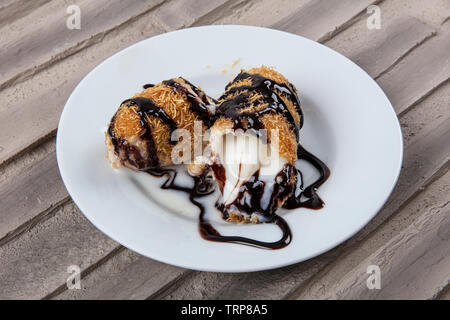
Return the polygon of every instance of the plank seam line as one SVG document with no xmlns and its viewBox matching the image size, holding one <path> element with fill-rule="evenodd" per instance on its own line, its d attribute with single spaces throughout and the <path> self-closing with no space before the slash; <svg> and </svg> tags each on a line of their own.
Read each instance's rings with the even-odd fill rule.
<svg viewBox="0 0 450 320">
<path fill-rule="evenodd" d="M 0 23 L 0 27 L 2 27 L 7 24 L 11 23 L 24 18 L 26 17 L 30 14 L 35 10 L 39 8 L 40 7 L 34 7 L 30 10 L 24 9 L 26 10 L 25 15 L 17 17 L 17 12 L 15 17 L 11 20 L 11 17 L 8 17 L 5 21 L 1 21 Z M 12 2 L 4 7 L 0 7 L 0 13 L 4 10 L 8 10 L 13 9 L 13 11 L 15 6 L 17 9 L 17 4 L 24 4 L 23 3 L 24 1 L 21 3 L 18 1 L 14 2 Z M 39 6 L 43 6 L 52 0 L 43 0 L 43 2 L 39 4 L 41 5 Z"/>
<path fill-rule="evenodd" d="M 229 13 L 246 6 L 246 5 L 250 4 L 250 6 L 256 3 L 252 0 L 230 0 L 215 8 L 209 12 L 193 21 L 192 23 L 186 25 L 187 27 L 203 25 L 205 24 L 205 21 L 211 24 L 222 18 L 226 17 Z M 209 22 L 207 21 L 209 18 L 213 18 Z M 217 15 L 219 13 L 224 13 L 221 15 Z"/>
<path fill-rule="evenodd" d="M 441 26 L 448 22 L 449 20 L 450 22 L 450 16 L 448 17 L 447 17 L 442 21 Z"/>
<path fill-rule="evenodd" d="M 26 232 L 30 230 L 40 223 L 44 222 L 54 216 L 62 206 L 70 202 L 71 198 L 67 196 L 60 201 L 59 201 L 32 218 L 26 222 L 22 224 L 15 229 L 9 232 L 3 237 L 0 240 L 0 247 L 4 246 L 17 238 Z"/>
<path fill-rule="evenodd" d="M 398 117 L 402 116 L 405 114 L 414 107 L 422 102 L 436 91 L 445 85 L 450 82 L 450 77 L 447 78 L 426 92 L 420 97 L 415 101 L 408 106 L 398 114 Z"/>
<path fill-rule="evenodd" d="M 120 245 L 111 250 L 105 257 L 104 255 L 101 259 L 94 263 L 90 265 L 85 269 L 81 272 L 80 277 L 81 280 L 85 279 L 86 277 L 99 267 L 106 263 L 106 262 L 126 249 L 126 248 L 121 245 Z M 41 299 L 42 300 L 49 300 L 54 298 L 66 291 L 68 290 L 67 285 L 65 283 L 61 285 L 56 289 Z"/>
<path fill-rule="evenodd" d="M 22 149 L 13 154 L 9 157 L 0 162 L 0 168 L 2 169 L 13 161 L 15 160 L 29 151 L 36 148 L 42 144 L 50 140 L 56 136 L 57 129 L 53 129 L 48 133 L 38 138 L 33 142 L 26 146 Z"/>
<path fill-rule="evenodd" d="M 64 59 L 69 57 L 93 45 L 101 42 L 104 38 L 106 36 L 115 31 L 119 31 L 130 22 L 138 19 L 161 6 L 166 0 L 164 1 L 118 24 L 107 30 L 98 33 L 86 39 L 79 42 L 59 53 L 51 57 L 47 60 L 36 66 L 27 69 L 20 72 L 14 76 L 0 84 L 0 91 L 26 80 L 49 67 L 56 64 Z"/>
<path fill-rule="evenodd" d="M 381 71 L 378 75 L 374 77 L 374 80 L 377 80 L 384 75 L 390 71 L 396 66 L 407 56 L 414 50 L 432 38 L 437 35 L 437 31 L 433 30 L 431 34 L 430 34 L 422 40 L 417 43 L 396 59 L 388 68 L 383 71 Z"/>
<path fill-rule="evenodd" d="M 162 299 L 175 290 L 180 287 L 185 280 L 191 276 L 197 273 L 196 271 L 187 269 L 175 278 L 170 281 L 164 285 L 154 293 L 149 296 L 144 300 L 160 300 Z"/>
<path fill-rule="evenodd" d="M 450 292 L 450 279 L 447 279 L 447 284 L 443 286 L 441 290 L 436 293 L 433 297 L 430 298 L 433 300 L 441 300 L 441 298 L 445 295 Z"/>
<path fill-rule="evenodd" d="M 324 43 L 330 40 L 340 33 L 344 31 L 353 25 L 363 17 L 366 13 L 367 7 L 356 14 L 341 25 L 336 27 L 334 30 L 328 32 L 317 40 L 317 42 Z M 384 1 L 385 0 L 378 0 L 371 4 L 373 5 L 377 5 Z"/>
<path fill-rule="evenodd" d="M 416 192 L 415 192 L 407 199 L 386 219 L 378 226 L 373 230 L 366 235 L 359 241 L 345 248 L 346 243 L 351 239 L 349 239 L 339 246 L 343 246 L 341 252 L 333 259 L 320 268 L 312 277 L 297 287 L 295 287 L 286 294 L 281 298 L 284 299 L 291 300 L 303 293 L 308 286 L 315 281 L 321 272 L 330 266 L 341 258 L 347 256 L 361 245 L 365 241 L 375 232 L 390 222 L 395 216 L 399 212 L 403 209 L 417 197 L 421 193 L 426 191 L 430 185 L 444 175 L 450 168 L 450 160 L 447 160 L 435 173 L 420 186 Z"/>
</svg>

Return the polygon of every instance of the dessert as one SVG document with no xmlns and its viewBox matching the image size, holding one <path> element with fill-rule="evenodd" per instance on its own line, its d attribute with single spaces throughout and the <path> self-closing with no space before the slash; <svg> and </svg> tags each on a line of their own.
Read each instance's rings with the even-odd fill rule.
<svg viewBox="0 0 450 320">
<path fill-rule="evenodd" d="M 183 78 L 174 78 L 155 85 L 145 85 L 144 90 L 130 99 L 123 101 L 113 117 L 105 134 L 107 149 L 107 156 L 113 167 L 117 168 L 123 166 L 137 170 L 145 170 L 164 167 L 176 164 L 178 158 L 171 156 L 174 149 L 182 139 L 177 140 L 173 135 L 177 129 L 185 129 L 193 138 L 196 120 L 200 123 L 207 123 L 214 112 L 214 100 L 208 96 L 201 90 Z M 201 125 L 199 130 L 201 136 L 206 129 L 207 125 Z"/>
</svg>

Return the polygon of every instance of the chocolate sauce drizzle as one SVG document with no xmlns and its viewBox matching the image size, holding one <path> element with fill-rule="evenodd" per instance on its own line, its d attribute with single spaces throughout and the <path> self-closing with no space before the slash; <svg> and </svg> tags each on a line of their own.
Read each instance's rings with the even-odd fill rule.
<svg viewBox="0 0 450 320">
<path fill-rule="evenodd" d="M 250 207 L 244 203 L 238 208 L 247 212 L 252 211 L 256 211 L 262 214 L 266 219 L 265 223 L 274 223 L 281 229 L 282 233 L 280 240 L 273 242 L 265 242 L 238 236 L 225 236 L 220 234 L 205 217 L 205 207 L 195 199 L 209 195 L 214 192 L 215 187 L 211 177 L 204 175 L 197 177 L 193 177 L 195 185 L 191 188 L 179 186 L 175 182 L 177 172 L 173 169 L 158 168 L 145 171 L 156 177 L 167 176 L 166 180 L 161 186 L 162 189 L 170 189 L 184 192 L 189 195 L 189 200 L 200 209 L 199 218 L 199 230 L 200 234 L 205 240 L 223 242 L 240 243 L 268 249 L 280 249 L 288 245 L 292 239 L 292 233 L 286 221 L 281 217 L 274 213 L 276 206 L 270 208 L 262 209 L 260 205 L 262 193 L 264 188 L 264 182 L 258 180 L 258 171 L 240 189 L 240 194 L 251 191 L 252 195 Z M 318 179 L 303 190 L 300 195 L 296 196 L 292 186 L 287 183 L 290 179 L 292 174 L 296 173 L 301 174 L 298 169 L 290 165 L 286 165 L 278 175 L 285 175 L 282 178 L 283 183 L 274 185 L 274 190 L 271 196 L 280 200 L 289 196 L 283 207 L 287 209 L 293 209 L 303 207 L 313 209 L 319 209 L 323 207 L 324 203 L 317 193 L 317 189 L 329 178 L 330 171 L 326 165 L 318 158 L 299 145 L 298 148 L 298 158 L 306 160 L 310 163 L 319 171 L 320 175 Z M 300 200 L 302 195 L 308 199 L 304 201 Z M 220 165 L 215 169 L 220 171 Z M 296 183 L 302 183 L 298 179 Z M 270 200 L 270 203 L 276 203 Z"/>
<path fill-rule="evenodd" d="M 293 209 L 303 207 L 311 209 L 320 209 L 324 207 L 324 202 L 317 193 L 318 188 L 328 179 L 330 175 L 330 171 L 323 161 L 318 158 L 312 154 L 300 145 L 298 145 L 298 151 L 297 149 L 298 159 L 302 159 L 308 162 L 315 167 L 318 171 L 320 175 L 318 179 L 308 186 L 297 196 L 295 194 L 295 190 L 283 205 L 284 208 L 289 209 Z M 302 196 L 307 199 L 303 201 L 301 200 Z M 295 168 L 299 174 L 301 174 L 299 170 Z M 297 178 L 296 184 L 299 183 Z M 302 189 L 302 186 L 299 187 Z"/>
<path fill-rule="evenodd" d="M 170 129 L 170 138 L 177 127 L 175 121 L 167 115 L 165 111 L 152 100 L 146 98 L 138 97 L 123 101 L 121 105 L 129 106 L 134 104 L 138 109 L 137 113 L 140 117 L 141 126 L 145 132 L 139 137 L 146 142 L 148 158 L 143 158 L 139 150 L 134 146 L 128 144 L 126 140 L 115 136 L 114 132 L 115 120 L 115 114 L 113 117 L 108 128 L 108 132 L 116 154 L 118 155 L 124 165 L 133 168 L 140 170 L 145 170 L 149 168 L 159 168 L 159 160 L 157 154 L 157 150 L 151 132 L 151 126 L 148 122 L 147 116 L 158 118 Z M 209 125 L 211 121 L 211 114 L 207 107 L 210 103 L 209 99 L 215 103 L 214 99 L 207 97 L 205 93 L 188 81 L 182 78 L 192 91 L 174 80 L 169 80 L 163 81 L 163 84 L 171 88 L 176 92 L 180 92 L 187 98 L 190 103 L 191 111 L 195 112 L 204 123 Z M 153 84 L 144 84 L 142 88 L 146 89 L 156 86 Z M 178 142 L 169 138 L 169 143 L 174 145 Z"/>
<path fill-rule="evenodd" d="M 227 85 L 225 94 L 220 97 L 219 100 L 225 100 L 217 107 L 216 119 L 222 116 L 234 120 L 234 129 L 243 128 L 249 129 L 253 131 L 258 131 L 263 128 L 263 124 L 260 122 L 259 117 L 267 113 L 277 113 L 283 115 L 288 122 L 292 126 L 297 140 L 299 130 L 303 125 L 303 115 L 298 97 L 295 92 L 295 88 L 292 84 L 286 85 L 278 83 L 272 80 L 256 74 L 249 74 L 242 71 L 233 81 Z M 252 112 L 240 112 L 240 110 L 249 106 L 248 96 L 242 93 L 249 91 L 256 91 L 262 95 L 262 101 L 254 102 L 259 104 L 268 103 L 268 107 Z M 294 105 L 300 117 L 300 124 L 297 124 L 287 106 L 283 101 L 280 95 L 287 97 Z M 246 85 L 230 88 L 233 83 L 245 79 L 250 79 L 253 85 Z M 236 93 L 241 93 L 231 99 L 228 99 L 229 96 Z"/>
<path fill-rule="evenodd" d="M 291 242 L 292 236 L 291 230 L 284 219 L 276 215 L 275 214 L 269 222 L 274 223 L 280 228 L 283 234 L 280 240 L 273 242 L 265 242 L 238 236 L 224 236 L 219 233 L 205 217 L 206 212 L 204 206 L 199 202 L 196 199 L 209 195 L 214 192 L 215 186 L 211 177 L 206 175 L 204 175 L 197 177 L 193 177 L 194 181 L 194 186 L 191 188 L 180 186 L 175 183 L 175 179 L 178 173 L 173 169 L 168 169 L 158 168 L 156 169 L 147 170 L 146 172 L 154 176 L 159 177 L 167 176 L 166 180 L 161 186 L 162 189 L 171 189 L 188 193 L 190 202 L 192 203 L 200 209 L 199 218 L 199 230 L 200 234 L 205 240 L 221 242 L 228 242 L 246 244 L 262 248 L 275 249 L 279 249 L 285 247 Z"/>
<path fill-rule="evenodd" d="M 274 180 L 269 183 L 259 179 L 259 170 L 254 173 L 249 179 L 240 186 L 235 202 L 225 205 L 222 203 L 216 203 L 216 207 L 221 211 L 224 220 L 229 220 L 229 212 L 237 211 L 240 212 L 253 213 L 263 217 L 264 222 L 272 222 L 272 220 L 276 218 L 275 212 L 280 205 L 280 203 L 293 193 L 294 186 L 291 182 L 293 177 L 297 172 L 295 167 L 287 163 L 277 175 Z M 270 198 L 263 201 L 262 200 L 265 195 L 265 188 L 271 188 Z M 220 181 L 221 177 L 214 171 L 216 179 Z M 220 183 L 225 183 L 225 180 Z"/>
<path fill-rule="evenodd" d="M 268 249 L 280 249 L 285 247 L 291 243 L 292 237 L 292 233 L 287 223 L 284 219 L 277 215 L 275 215 L 273 220 L 269 223 L 274 223 L 281 229 L 282 233 L 282 237 L 278 241 L 272 242 L 266 242 L 239 236 L 224 236 L 219 233 L 210 223 L 204 220 L 204 210 L 200 215 L 199 224 L 199 228 L 200 234 L 205 240 L 221 242 L 228 242 L 245 244 Z"/>
<path fill-rule="evenodd" d="M 148 121 L 147 116 L 151 116 L 160 119 L 169 129 L 172 134 L 177 128 L 175 121 L 166 114 L 163 108 L 162 108 L 157 105 L 150 99 L 139 97 L 138 98 L 128 99 L 122 102 L 121 106 L 128 106 L 135 105 L 137 108 L 137 113 L 140 118 L 140 123 L 144 133 L 139 137 L 146 142 L 148 158 L 143 158 L 139 150 L 135 146 L 131 145 L 124 139 L 118 137 L 114 134 L 115 120 L 116 115 L 113 116 L 108 129 L 108 134 L 114 147 L 116 155 L 120 155 L 121 162 L 126 165 L 141 170 L 159 166 L 159 161 L 155 144 L 151 132 L 151 126 Z M 177 141 L 172 141 L 169 137 L 169 143 L 173 145 Z"/>
</svg>

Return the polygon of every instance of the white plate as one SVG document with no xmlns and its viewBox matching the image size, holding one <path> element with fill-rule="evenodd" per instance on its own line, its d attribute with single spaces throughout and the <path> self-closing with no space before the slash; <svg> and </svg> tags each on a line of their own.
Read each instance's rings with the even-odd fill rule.
<svg viewBox="0 0 450 320">
<path fill-rule="evenodd" d="M 174 265 L 197 270 L 228 272 L 255 271 L 285 266 L 314 257 L 334 247 L 352 236 L 371 220 L 384 204 L 396 183 L 402 163 L 402 135 L 396 115 L 387 97 L 369 75 L 348 59 L 323 45 L 296 35 L 269 29 L 245 26 L 208 26 L 171 32 L 142 41 L 114 55 L 99 65 L 82 80 L 68 100 L 60 120 L 57 138 L 57 159 L 63 180 L 71 196 L 80 209 L 94 225 L 116 241 L 133 250 L 150 258 Z M 318 191 L 326 204 L 324 209 L 317 211 L 302 208 L 281 213 L 292 229 L 293 239 L 290 245 L 280 250 L 266 250 L 238 244 L 210 242 L 201 238 L 198 231 L 196 214 L 186 201 L 173 200 L 173 194 L 163 193 L 154 185 L 155 179 L 144 173 L 133 173 L 128 170 L 112 170 L 105 156 L 104 130 L 121 101 L 138 92 L 143 84 L 154 83 L 181 75 L 215 97 L 222 92 L 227 82 L 243 68 L 263 65 L 274 66 L 298 88 L 305 115 L 305 124 L 301 132 L 301 142 L 309 150 L 321 158 L 331 169 L 331 177 Z M 244 235 L 266 241 L 277 240 L 281 233 L 274 225 L 236 225 L 218 221 L 218 230 L 227 235 Z M 305 179 L 310 180 L 314 174 L 312 168 L 305 168 Z"/>
</svg>

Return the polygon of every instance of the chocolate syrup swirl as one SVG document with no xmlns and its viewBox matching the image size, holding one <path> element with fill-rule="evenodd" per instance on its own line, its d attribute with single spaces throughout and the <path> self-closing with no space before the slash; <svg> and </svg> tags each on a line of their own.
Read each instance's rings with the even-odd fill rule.
<svg viewBox="0 0 450 320">
<path fill-rule="evenodd" d="M 244 237 L 236 236 L 224 236 L 219 233 L 211 224 L 203 219 L 204 211 L 200 216 L 199 230 L 201 235 L 205 240 L 221 242 L 228 242 L 245 244 L 254 246 L 262 248 L 273 249 L 280 249 L 285 247 L 291 243 L 292 237 L 292 233 L 286 221 L 278 215 L 274 215 L 273 220 L 269 222 L 276 224 L 282 231 L 282 236 L 279 241 L 271 242 L 265 242 L 257 240 Z"/>
<path fill-rule="evenodd" d="M 298 145 L 298 151 L 297 149 L 298 159 L 305 160 L 315 167 L 319 171 L 320 177 L 314 182 L 307 187 L 297 196 L 295 194 L 295 190 L 283 205 L 284 208 L 289 209 L 293 209 L 303 207 L 313 209 L 320 209 L 324 206 L 324 202 L 317 193 L 318 188 L 328 179 L 330 175 L 330 171 L 323 161 L 318 158 L 309 152 L 304 148 L 300 145 Z M 301 200 L 302 196 L 306 198 L 306 200 Z M 297 178 L 297 184 L 299 183 Z M 299 174 L 300 172 L 297 168 Z"/>
<path fill-rule="evenodd" d="M 232 119 L 234 123 L 233 130 L 241 129 L 250 130 L 258 136 L 262 136 L 260 130 L 264 128 L 264 124 L 260 121 L 260 117 L 269 113 L 277 113 L 283 115 L 286 120 L 290 123 L 294 131 L 296 139 L 298 139 L 298 135 L 299 129 L 297 124 L 284 103 L 276 93 L 272 93 L 272 96 L 266 97 L 266 101 L 270 98 L 268 107 L 250 112 L 240 112 L 240 110 L 249 106 L 248 97 L 244 95 L 239 95 L 229 100 L 224 101 L 219 107 L 218 111 L 216 114 L 217 118 L 223 116 L 229 119 Z"/>
<path fill-rule="evenodd" d="M 221 242 L 228 242 L 246 244 L 258 247 L 272 249 L 279 249 L 285 247 L 291 242 L 292 236 L 291 230 L 285 220 L 276 215 L 272 216 L 270 221 L 267 222 L 275 223 L 281 230 L 283 234 L 279 241 L 271 242 L 265 242 L 238 236 L 224 236 L 219 233 L 205 217 L 205 207 L 199 202 L 196 199 L 209 195 L 214 191 L 215 186 L 211 177 L 204 175 L 197 177 L 193 177 L 194 181 L 194 186 L 191 188 L 180 186 L 175 183 L 177 172 L 173 169 L 158 168 L 145 171 L 154 176 L 159 177 L 167 176 L 166 180 L 161 186 L 162 189 L 170 189 L 187 193 L 191 202 L 200 209 L 199 219 L 199 230 L 200 234 L 205 240 Z"/>
</svg>

